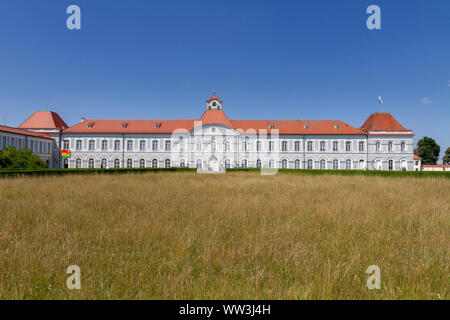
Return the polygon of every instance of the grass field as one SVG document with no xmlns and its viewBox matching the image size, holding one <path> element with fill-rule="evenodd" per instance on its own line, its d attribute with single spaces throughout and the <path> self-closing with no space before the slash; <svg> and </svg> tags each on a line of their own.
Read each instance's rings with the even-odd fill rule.
<svg viewBox="0 0 450 320">
<path fill-rule="evenodd" d="M 281 173 L 273 176 L 262 176 L 253 172 L 235 172 L 224 175 L 199 175 L 188 172 L 135 174 L 13 178 L 0 180 L 0 299 L 327 299 L 448 299 L 450 279 L 450 180 L 442 178 L 397 178 L 329 175 L 313 176 Z M 81 290 L 69 290 L 66 286 L 66 267 L 77 264 L 81 269 Z M 381 290 L 368 290 L 366 268 L 375 264 L 381 268 Z"/>
</svg>

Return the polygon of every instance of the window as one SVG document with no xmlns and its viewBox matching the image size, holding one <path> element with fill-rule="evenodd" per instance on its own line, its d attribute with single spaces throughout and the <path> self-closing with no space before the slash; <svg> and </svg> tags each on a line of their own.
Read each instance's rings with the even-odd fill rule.
<svg viewBox="0 0 450 320">
<path fill-rule="evenodd" d="M 43 152 L 43 143 L 41 142 L 39 142 L 39 153 L 42 154 Z"/>
<path fill-rule="evenodd" d="M 259 168 L 263 167 L 262 166 L 262 163 L 260 159 L 257 159 L 256 163 L 256 167 Z"/>
<path fill-rule="evenodd" d="M 245 159 L 243 159 L 241 165 L 242 168 L 247 168 L 247 160 Z"/>
<path fill-rule="evenodd" d="M 153 159 L 152 162 L 152 168 L 157 168 L 158 166 L 158 160 L 157 159 Z"/>
<path fill-rule="evenodd" d="M 102 169 L 106 169 L 107 167 L 107 159 L 103 158 L 101 161 L 101 167 Z"/>
<path fill-rule="evenodd" d="M 325 141 L 321 141 L 320 144 L 320 151 L 325 151 Z"/>
<path fill-rule="evenodd" d="M 64 167 L 65 169 L 69 168 L 69 162 L 68 158 L 64 158 Z"/>
<path fill-rule="evenodd" d="M 165 149 L 166 151 L 170 151 L 171 149 L 171 142 L 170 140 L 166 140 L 165 143 Z"/>
<path fill-rule="evenodd" d="M 145 168 L 145 159 L 140 159 L 139 162 L 139 167 L 141 168 Z"/>
<path fill-rule="evenodd" d="M 95 148 L 95 141 L 93 140 L 89 140 L 89 147 L 88 145 L 89 150 L 94 150 Z"/>
<path fill-rule="evenodd" d="M 313 145 L 312 141 L 308 141 L 307 144 L 307 151 L 312 151 L 313 149 Z"/>
<path fill-rule="evenodd" d="M 393 151 L 393 142 L 391 141 L 389 141 L 388 146 L 388 151 Z"/>
<path fill-rule="evenodd" d="M 378 140 L 375 145 L 375 149 L 376 151 L 380 151 L 380 143 Z"/>
<path fill-rule="evenodd" d="M 90 158 L 88 161 L 88 168 L 94 168 L 95 166 L 95 162 L 93 158 Z"/>
<path fill-rule="evenodd" d="M 298 159 L 296 159 L 294 163 L 294 168 L 296 169 L 300 169 L 300 160 Z"/>
<path fill-rule="evenodd" d="M 295 141 L 294 145 L 295 151 L 299 151 L 300 149 L 300 141 Z"/>
<path fill-rule="evenodd" d="M 165 168 L 170 168 L 171 167 L 171 163 L 170 159 L 166 159 L 165 162 Z"/>
<path fill-rule="evenodd" d="M 185 167 L 185 160 L 181 159 L 180 162 L 180 167 L 183 168 Z"/>
<path fill-rule="evenodd" d="M 34 147 L 35 147 L 34 142 L 32 139 L 30 142 L 30 150 L 33 152 L 35 152 Z M 6 139 L 4 136 L 4 148 L 6 148 Z"/>
<path fill-rule="evenodd" d="M 2 147 L 4 150 L 7 146 L 5 145 L 7 144 L 6 141 L 6 137 L 3 137 L 3 142 Z M 32 142 L 31 140 L 31 146 L 32 144 L 33 140 Z"/>
<path fill-rule="evenodd" d="M 349 159 L 347 160 L 346 161 L 346 170 L 351 170 L 352 168 L 352 163 L 350 159 Z"/>
<path fill-rule="evenodd" d="M 273 151 L 274 147 L 274 142 L 273 141 L 269 141 L 269 151 Z"/>
<path fill-rule="evenodd" d="M 77 158 L 75 162 L 76 166 L 77 169 L 81 168 L 81 166 L 82 162 L 80 158 Z"/>
<path fill-rule="evenodd" d="M 131 151 L 132 149 L 133 151 L 133 140 L 127 140 L 127 150 Z"/>
<path fill-rule="evenodd" d="M 226 159 L 225 162 L 225 168 L 228 169 L 231 167 L 230 164 L 230 160 Z M 198 163 L 197 161 L 197 165 L 198 167 Z"/>
<path fill-rule="evenodd" d="M 377 159 L 376 162 L 376 170 L 382 170 L 382 163 L 381 159 Z"/>
<path fill-rule="evenodd" d="M 256 150 L 259 151 L 261 150 L 261 141 L 258 140 L 256 143 Z"/>
<path fill-rule="evenodd" d="M 365 162 L 362 158 L 360 161 L 359 159 L 359 170 L 365 170 Z"/>
<path fill-rule="evenodd" d="M 364 151 L 364 143 L 365 142 L 361 141 L 359 143 L 359 151 Z"/>
<path fill-rule="evenodd" d="M 114 143 L 114 150 L 120 150 L 120 140 L 115 140 Z"/>
<path fill-rule="evenodd" d="M 101 146 L 101 150 L 107 150 L 107 142 L 108 144 L 107 140 L 102 140 Z"/>
<path fill-rule="evenodd" d="M 116 158 L 114 161 L 114 168 L 120 168 L 120 159 Z"/>
<path fill-rule="evenodd" d="M 323 158 L 320 162 L 320 169 L 324 170 L 325 168 L 326 170 L 326 162 Z"/>
<path fill-rule="evenodd" d="M 275 163 L 273 159 L 272 158 L 269 162 L 269 168 L 274 168 L 275 167 Z"/>
<path fill-rule="evenodd" d="M 210 146 L 211 146 L 211 150 L 213 153 L 216 149 L 216 142 L 215 141 L 211 141 Z"/>
<path fill-rule="evenodd" d="M 338 151 L 338 141 L 333 141 L 333 151 Z"/>
<path fill-rule="evenodd" d="M 282 141 L 282 151 L 287 151 L 287 141 Z"/>
<path fill-rule="evenodd" d="M 152 143 L 152 150 L 158 150 L 158 140 L 153 140 Z"/>
<path fill-rule="evenodd" d="M 127 168 L 133 168 L 133 160 L 130 158 L 128 158 L 127 161 Z"/>
<path fill-rule="evenodd" d="M 391 172 L 394 168 L 394 164 L 393 160 L 389 160 L 388 163 L 388 170 L 391 170 Z"/>
<path fill-rule="evenodd" d="M 140 144 L 139 147 L 140 151 L 144 151 L 146 147 L 146 141 L 144 140 L 140 140 Z"/>
<path fill-rule="evenodd" d="M 230 149 L 230 142 L 229 141 L 225 141 L 224 144 L 224 149 L 225 151 L 229 151 Z M 201 146 L 200 147 L 201 149 Z"/>
<path fill-rule="evenodd" d="M 202 145 L 201 141 L 197 141 L 197 151 L 201 151 L 202 149 Z"/>
<path fill-rule="evenodd" d="M 69 140 L 64 140 L 63 147 L 63 149 L 68 150 L 70 148 L 69 143 L 70 143 Z"/>
<path fill-rule="evenodd" d="M 248 147 L 248 142 L 247 141 L 243 141 L 242 144 L 242 149 L 243 151 L 247 151 Z"/>
<path fill-rule="evenodd" d="M 313 160 L 309 159 L 307 162 L 307 169 L 313 169 Z"/>
<path fill-rule="evenodd" d="M 180 149 L 180 151 L 184 151 L 185 149 L 185 143 L 182 139 L 179 143 Z"/>
<path fill-rule="evenodd" d="M 405 142 L 401 142 L 401 149 L 402 153 L 404 150 L 405 152 L 406 146 Z"/>
<path fill-rule="evenodd" d="M 346 151 L 351 151 L 351 142 L 350 141 L 346 141 L 346 145 L 345 143 L 346 147 Z"/>
<path fill-rule="evenodd" d="M 283 159 L 282 162 L 282 167 L 283 169 L 287 169 L 288 165 L 288 161 L 285 159 Z"/>
<path fill-rule="evenodd" d="M 202 170 L 202 160 L 200 159 L 198 159 L 196 163 L 196 168 L 200 170 Z"/>
<path fill-rule="evenodd" d="M 336 158 L 334 161 L 333 159 L 333 170 L 338 170 L 339 168 L 339 162 Z"/>
</svg>

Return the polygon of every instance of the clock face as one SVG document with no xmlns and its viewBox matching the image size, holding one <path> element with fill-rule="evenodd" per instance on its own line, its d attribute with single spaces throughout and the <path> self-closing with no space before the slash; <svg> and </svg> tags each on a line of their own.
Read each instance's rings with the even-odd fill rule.
<svg viewBox="0 0 450 320">
<path fill-rule="evenodd" d="M 217 106 L 217 102 L 214 101 L 212 104 L 212 106 L 216 107 Z"/>
</svg>

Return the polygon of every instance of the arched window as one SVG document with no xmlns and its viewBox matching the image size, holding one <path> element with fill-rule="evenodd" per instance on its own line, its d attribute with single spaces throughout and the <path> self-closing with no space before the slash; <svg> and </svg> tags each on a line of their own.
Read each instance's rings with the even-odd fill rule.
<svg viewBox="0 0 450 320">
<path fill-rule="evenodd" d="M 294 163 L 295 170 L 296 169 L 300 169 L 300 160 L 298 159 L 296 159 Z"/>
<path fill-rule="evenodd" d="M 216 143 L 213 139 L 213 142 L 212 140 L 210 144 L 211 150 L 213 153 L 216 149 Z"/>
<path fill-rule="evenodd" d="M 313 169 L 313 160 L 309 159 L 307 162 L 307 169 Z"/>
<path fill-rule="evenodd" d="M 263 167 L 262 166 L 262 163 L 260 159 L 257 159 L 256 163 L 256 167 L 259 168 Z"/>
<path fill-rule="evenodd" d="M 101 167 L 102 169 L 106 169 L 107 167 L 107 159 L 103 158 L 101 161 Z"/>
<path fill-rule="evenodd" d="M 338 170 L 339 168 L 339 161 L 336 159 L 334 159 L 333 162 L 333 170 Z"/>
<path fill-rule="evenodd" d="M 323 158 L 320 162 L 320 169 L 322 170 L 326 169 L 326 162 Z"/>
<path fill-rule="evenodd" d="M 95 162 L 93 158 L 90 158 L 88 161 L 88 168 L 94 168 L 95 164 Z"/>
<path fill-rule="evenodd" d="M 401 145 L 401 150 L 402 152 L 405 151 L 406 147 L 405 141 L 404 143 L 402 140 Z"/>
<path fill-rule="evenodd" d="M 360 159 L 359 162 L 359 170 L 363 170 L 367 169 L 365 167 L 365 161 L 362 159 Z"/>
<path fill-rule="evenodd" d="M 80 158 L 77 158 L 75 162 L 76 164 L 76 168 L 78 169 L 82 167 L 82 162 Z"/>
<path fill-rule="evenodd" d="M 171 167 L 171 163 L 170 159 L 166 159 L 165 162 L 165 168 L 170 168 Z"/>
<path fill-rule="evenodd" d="M 285 169 L 286 169 L 288 165 L 288 161 L 285 159 L 283 159 L 282 162 L 282 168 Z"/>
<path fill-rule="evenodd" d="M 198 159 L 196 163 L 196 168 L 200 170 L 202 170 L 202 160 L 200 159 Z"/>
<path fill-rule="evenodd" d="M 241 164 L 242 168 L 247 168 L 247 160 L 245 159 L 242 160 L 242 166 Z"/>
<path fill-rule="evenodd" d="M 116 158 L 114 161 L 114 168 L 120 168 L 120 159 Z"/>
<path fill-rule="evenodd" d="M 394 163 L 392 159 L 388 161 L 388 170 L 393 170 L 394 168 Z"/>
<path fill-rule="evenodd" d="M 182 159 L 180 161 L 180 167 L 183 168 L 185 167 L 185 161 L 186 160 Z"/>
<path fill-rule="evenodd" d="M 402 170 L 405 170 L 403 171 L 407 170 L 407 161 L 404 159 L 402 159 L 401 162 L 401 166 Z"/>
<path fill-rule="evenodd" d="M 158 166 L 158 160 L 157 159 L 153 159 L 152 162 L 152 168 L 157 168 Z"/>
<path fill-rule="evenodd" d="M 139 163 L 139 167 L 141 168 L 145 168 L 145 159 L 140 159 Z"/>
<path fill-rule="evenodd" d="M 349 158 L 347 161 L 346 159 L 346 170 L 351 170 L 352 168 L 352 162 Z"/>
<path fill-rule="evenodd" d="M 130 158 L 128 158 L 127 161 L 127 168 L 133 168 L 133 160 Z"/>
<path fill-rule="evenodd" d="M 376 170 L 382 170 L 382 163 L 381 159 L 377 159 L 376 162 Z"/>
<path fill-rule="evenodd" d="M 242 149 L 243 151 L 247 151 L 248 147 L 248 142 L 247 141 L 243 141 L 242 144 Z"/>
<path fill-rule="evenodd" d="M 269 168 L 274 168 L 275 167 L 275 163 L 273 159 L 272 158 L 269 162 Z"/>
<path fill-rule="evenodd" d="M 228 169 L 232 166 L 230 166 L 230 161 L 231 160 L 227 159 L 225 161 L 225 168 Z"/>
<path fill-rule="evenodd" d="M 67 168 L 65 169 L 69 168 L 69 163 L 68 158 L 64 158 L 64 168 Z"/>
</svg>

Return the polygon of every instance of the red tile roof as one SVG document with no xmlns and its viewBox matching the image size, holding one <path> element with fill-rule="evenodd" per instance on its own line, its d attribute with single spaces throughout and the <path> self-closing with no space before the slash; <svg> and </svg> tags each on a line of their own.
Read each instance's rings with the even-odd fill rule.
<svg viewBox="0 0 450 320">
<path fill-rule="evenodd" d="M 33 132 L 31 131 L 14 128 L 0 125 L 0 131 L 6 132 L 23 135 L 37 137 L 42 138 L 49 139 L 53 140 L 53 138 L 45 134 Z"/>
<path fill-rule="evenodd" d="M 361 128 L 367 131 L 367 132 L 372 131 L 380 131 L 409 132 L 413 132 L 410 130 L 405 128 L 389 113 L 375 113 L 371 115 L 368 118 L 361 127 Z"/>
<path fill-rule="evenodd" d="M 222 100 L 218 98 L 214 93 L 213 96 L 209 98 L 206 102 L 209 102 L 213 100 L 217 100 L 222 103 Z"/>
<path fill-rule="evenodd" d="M 413 160 L 422 160 L 422 158 L 414 154 L 413 156 Z"/>
<path fill-rule="evenodd" d="M 28 129 L 40 129 L 44 130 L 46 129 L 53 130 L 57 129 L 61 131 L 69 127 L 67 125 L 57 113 L 50 111 L 38 111 L 34 113 L 19 126 L 19 128 Z"/>
<path fill-rule="evenodd" d="M 233 128 L 233 124 L 230 121 L 226 115 L 223 110 L 206 110 L 203 114 L 200 119 L 201 122 L 202 120 L 202 125 L 211 124 L 220 124 Z"/>
</svg>

